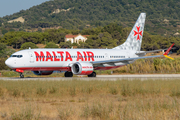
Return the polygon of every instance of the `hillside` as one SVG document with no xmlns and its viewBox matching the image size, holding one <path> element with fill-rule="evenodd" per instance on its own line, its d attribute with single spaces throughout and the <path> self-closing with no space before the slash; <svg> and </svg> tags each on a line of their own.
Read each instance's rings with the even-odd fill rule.
<svg viewBox="0 0 180 120">
<path fill-rule="evenodd" d="M 0 23 L 1 27 L 3 22 L 3 28 L 14 28 L 23 30 L 24 29 L 39 28 L 39 29 L 51 27 L 60 27 L 68 29 L 78 29 L 82 30 L 83 28 L 90 27 L 104 26 L 110 23 L 115 22 L 125 27 L 130 26 L 131 28 L 135 21 L 141 12 L 147 12 L 147 19 L 146 23 L 145 30 L 151 33 L 156 34 L 166 35 L 173 34 L 179 32 L 180 26 L 180 0 L 150 0 L 152 1 L 146 0 L 55 0 L 51 1 L 45 2 L 40 5 L 29 8 L 31 9 L 21 11 L 12 15 L 0 18 Z M 25 20 L 24 23 L 19 22 L 9 23 L 7 22 L 18 18 L 21 17 Z"/>
</svg>

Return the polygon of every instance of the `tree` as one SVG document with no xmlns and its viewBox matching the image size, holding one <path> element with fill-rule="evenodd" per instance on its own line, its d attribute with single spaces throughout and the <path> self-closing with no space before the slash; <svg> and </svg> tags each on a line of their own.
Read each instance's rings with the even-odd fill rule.
<svg viewBox="0 0 180 120">
<path fill-rule="evenodd" d="M 6 44 L 2 43 L 0 43 L 0 70 L 4 70 L 9 69 L 9 67 L 5 65 L 5 60 L 6 62 L 7 57 L 11 57 L 9 56 L 15 52 L 15 50 L 14 49 L 8 48 L 7 48 Z"/>
<path fill-rule="evenodd" d="M 6 70 L 10 68 L 6 65 L 5 66 L 5 62 L 7 58 L 1 58 L 0 61 L 0 70 Z"/>
<path fill-rule="evenodd" d="M 71 48 L 72 46 L 71 41 L 66 41 L 68 42 L 62 42 L 58 45 L 62 48 Z"/>
<path fill-rule="evenodd" d="M 39 48 L 36 46 L 37 45 L 31 42 L 27 42 L 22 44 L 20 49 L 23 50 L 24 49 L 26 49 L 33 48 L 31 49 L 35 48 Z"/>
<path fill-rule="evenodd" d="M 4 58 L 9 57 L 13 52 L 14 54 L 15 50 L 10 48 L 7 48 L 6 44 L 2 43 L 0 43 L 0 58 Z"/>
<path fill-rule="evenodd" d="M 2 33 L 3 35 L 7 33 L 9 31 L 3 28 L 2 29 Z"/>
<path fill-rule="evenodd" d="M 44 47 L 47 48 L 59 48 L 58 45 L 57 46 L 54 42 L 50 42 Z"/>
</svg>

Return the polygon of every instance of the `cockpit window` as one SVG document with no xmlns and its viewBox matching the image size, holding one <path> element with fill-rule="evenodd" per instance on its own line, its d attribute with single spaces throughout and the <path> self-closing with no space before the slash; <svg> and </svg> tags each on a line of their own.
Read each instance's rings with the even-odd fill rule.
<svg viewBox="0 0 180 120">
<path fill-rule="evenodd" d="M 11 55 L 11 57 L 15 57 L 20 58 L 24 56 L 20 55 Z"/>
</svg>

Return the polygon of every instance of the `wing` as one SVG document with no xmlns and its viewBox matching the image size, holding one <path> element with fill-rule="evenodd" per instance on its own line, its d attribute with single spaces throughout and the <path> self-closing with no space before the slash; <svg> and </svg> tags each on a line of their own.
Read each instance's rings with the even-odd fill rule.
<svg viewBox="0 0 180 120">
<path fill-rule="evenodd" d="M 167 56 L 169 52 L 174 44 L 174 42 L 167 50 L 163 55 L 151 56 L 138 57 L 132 58 L 119 59 L 111 60 L 97 61 L 92 61 L 91 63 L 94 65 L 100 64 L 113 63 L 123 62 L 127 62 L 139 59 L 151 58 L 162 57 L 166 57 L 172 59 L 174 58 L 172 58 L 168 56 Z"/>
<path fill-rule="evenodd" d="M 93 61 L 91 62 L 93 65 L 100 64 L 112 63 L 125 62 L 131 61 L 139 59 L 150 58 L 162 57 L 165 55 L 160 55 L 156 56 L 150 56 L 140 57 L 130 58 L 120 59 L 112 60 L 98 61 Z"/>
</svg>

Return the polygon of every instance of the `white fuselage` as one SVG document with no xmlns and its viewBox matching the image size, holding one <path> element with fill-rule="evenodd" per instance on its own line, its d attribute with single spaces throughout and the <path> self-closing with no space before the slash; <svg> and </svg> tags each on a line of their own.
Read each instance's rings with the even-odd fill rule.
<svg viewBox="0 0 180 120">
<path fill-rule="evenodd" d="M 90 63 L 93 61 L 102 61 L 120 59 L 135 57 L 139 57 L 135 54 L 136 51 L 125 50 L 109 49 L 29 49 L 25 50 L 19 51 L 15 53 L 10 57 L 6 60 L 6 65 L 13 69 L 27 70 L 34 71 L 52 71 L 56 70 L 63 71 L 70 71 L 72 67 L 70 67 L 73 63 L 80 62 L 86 62 Z M 133 61 L 127 63 L 125 62 L 112 63 L 95 65 L 93 70 L 106 70 L 114 68 L 120 67 L 133 62 Z"/>
</svg>

